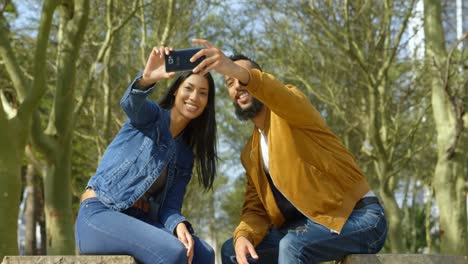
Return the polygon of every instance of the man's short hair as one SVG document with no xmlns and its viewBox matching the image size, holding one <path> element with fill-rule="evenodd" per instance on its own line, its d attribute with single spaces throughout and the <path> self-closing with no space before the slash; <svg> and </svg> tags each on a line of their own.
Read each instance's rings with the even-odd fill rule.
<svg viewBox="0 0 468 264">
<path fill-rule="evenodd" d="M 261 67 L 260 66 L 257 62 L 250 58 L 242 54 L 235 54 L 228 57 L 233 61 L 246 60 L 250 62 L 252 67 L 261 71 L 262 71 Z"/>
</svg>

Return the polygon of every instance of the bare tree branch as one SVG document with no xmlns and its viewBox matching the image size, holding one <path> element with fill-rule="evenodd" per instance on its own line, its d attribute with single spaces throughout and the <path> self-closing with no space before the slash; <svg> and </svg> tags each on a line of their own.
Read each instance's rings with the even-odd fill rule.
<svg viewBox="0 0 468 264">
<path fill-rule="evenodd" d="M 45 0 L 43 7 L 41 16 L 36 48 L 34 58 L 33 74 L 34 78 L 31 89 L 26 96 L 18 111 L 19 118 L 28 118 L 37 106 L 39 102 L 46 90 L 46 66 L 45 68 L 47 55 L 46 53 L 49 42 L 49 38 L 53 17 L 54 12 L 58 4 L 59 0 Z"/>
<path fill-rule="evenodd" d="M 112 28 L 108 26 L 108 27 L 105 39 L 102 43 L 100 49 L 96 58 L 89 71 L 87 80 L 82 93 L 78 100 L 74 112 L 76 117 L 81 112 L 84 104 L 89 95 L 92 86 L 93 86 L 94 82 L 99 74 L 96 68 L 102 62 L 107 51 L 110 47 L 113 39 L 118 33 L 130 20 L 135 14 L 139 8 L 143 8 L 145 6 L 139 6 L 135 4 L 132 10 L 128 16 L 116 26 Z M 109 67 L 108 66 L 103 67 Z"/>
<path fill-rule="evenodd" d="M 4 64 L 15 89 L 18 97 L 19 102 L 23 102 L 26 96 L 28 88 L 28 83 L 26 79 L 14 52 L 13 48 L 10 43 L 9 38 L 10 34 L 9 29 L 8 31 L 9 26 L 6 20 L 0 12 L 0 56 L 2 56 Z"/>
</svg>

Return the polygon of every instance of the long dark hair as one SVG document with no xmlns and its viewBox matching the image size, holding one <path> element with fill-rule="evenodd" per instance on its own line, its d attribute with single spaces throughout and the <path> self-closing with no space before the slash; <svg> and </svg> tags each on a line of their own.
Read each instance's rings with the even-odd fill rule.
<svg viewBox="0 0 468 264">
<path fill-rule="evenodd" d="M 196 170 L 199 182 L 207 189 L 212 188 L 213 182 L 216 174 L 217 148 L 215 109 L 215 85 L 212 77 L 210 73 L 208 73 L 204 76 L 208 82 L 208 102 L 202 114 L 189 122 L 182 135 L 184 140 L 188 143 L 194 153 Z M 159 103 L 162 108 L 169 109 L 173 107 L 175 99 L 174 93 L 179 88 L 183 81 L 193 74 L 191 71 L 185 71 L 178 74 L 170 85 L 166 93 L 161 99 Z"/>
</svg>

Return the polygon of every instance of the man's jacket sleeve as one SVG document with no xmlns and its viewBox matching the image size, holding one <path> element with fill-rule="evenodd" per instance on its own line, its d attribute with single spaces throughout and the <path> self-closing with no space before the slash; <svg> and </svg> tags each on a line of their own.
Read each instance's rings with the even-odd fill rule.
<svg viewBox="0 0 468 264">
<path fill-rule="evenodd" d="M 241 216 L 240 223 L 235 230 L 233 235 L 235 244 L 237 239 L 241 236 L 245 237 L 255 246 L 261 242 L 268 231 L 271 223 L 263 205 L 260 200 L 258 196 L 257 191 L 251 181 L 249 176 L 247 174 L 247 182 L 244 202 Z"/>
<path fill-rule="evenodd" d="M 249 93 L 263 103 L 273 112 L 277 115 L 286 120 L 292 125 L 298 127 L 311 127 L 318 126 L 322 127 L 326 125 L 320 114 L 313 106 L 308 98 L 302 92 L 292 85 L 285 85 L 270 74 L 262 72 L 256 69 L 249 70 L 250 79 L 248 85 L 245 87 Z"/>
</svg>

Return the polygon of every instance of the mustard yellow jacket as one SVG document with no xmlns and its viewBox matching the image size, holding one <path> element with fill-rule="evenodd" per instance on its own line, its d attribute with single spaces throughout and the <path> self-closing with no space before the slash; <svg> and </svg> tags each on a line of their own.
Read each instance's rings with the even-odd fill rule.
<svg viewBox="0 0 468 264">
<path fill-rule="evenodd" d="M 362 172 L 351 155 L 337 137 L 332 133 L 319 113 L 313 106 L 306 96 L 295 87 L 290 85 L 284 85 L 272 75 L 254 69 L 249 71 L 250 80 L 246 88 L 250 94 L 265 104 L 270 110 L 266 116 L 264 131 L 268 140 L 269 168 L 271 177 L 275 185 L 288 200 L 301 212 L 310 219 L 328 228 L 332 231 L 340 232 L 356 203 L 360 199 L 369 191 L 369 186 Z M 247 181 L 244 203 L 240 223 L 234 232 L 234 240 L 243 235 L 255 245 L 262 241 L 270 226 L 280 227 L 285 220 L 277 205 L 264 171 L 260 145 L 260 134 L 256 128 L 242 151 L 241 160 L 246 171 Z"/>
</svg>

